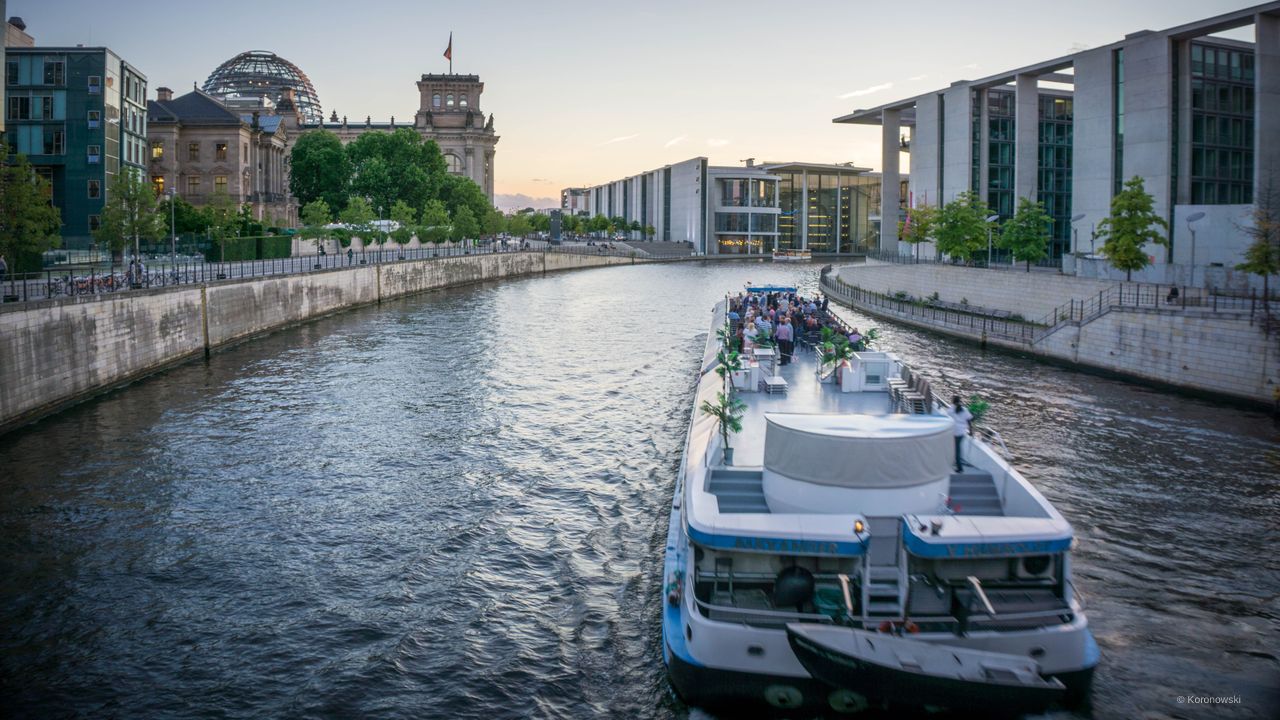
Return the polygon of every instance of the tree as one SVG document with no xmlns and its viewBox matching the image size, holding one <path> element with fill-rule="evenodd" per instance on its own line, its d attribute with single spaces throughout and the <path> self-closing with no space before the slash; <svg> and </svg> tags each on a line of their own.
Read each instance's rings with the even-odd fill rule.
<svg viewBox="0 0 1280 720">
<path fill-rule="evenodd" d="M 533 231 L 538 232 L 549 232 L 551 219 L 549 215 L 535 212 L 528 215 L 530 225 Z"/>
<path fill-rule="evenodd" d="M 208 214 L 204 209 L 195 207 L 180 196 L 174 195 L 171 199 L 163 200 L 159 205 L 158 210 L 162 219 L 172 218 L 174 230 L 176 234 L 193 233 L 202 233 L 207 230 L 211 222 Z"/>
<path fill-rule="evenodd" d="M 652 241 L 656 233 L 656 228 L 652 225 L 646 225 L 644 228 L 644 234 L 646 238 Z"/>
<path fill-rule="evenodd" d="M 318 200 L 324 200 L 330 209 L 337 211 L 345 207 L 352 175 L 352 167 L 346 151 L 337 135 L 324 129 L 303 133 L 295 143 L 290 156 L 290 189 L 302 205 Z"/>
<path fill-rule="evenodd" d="M 507 223 L 510 233 L 518 237 L 522 237 L 528 234 L 532 228 L 528 216 L 524 214 L 514 214 L 508 219 Z"/>
<path fill-rule="evenodd" d="M 640 233 L 642 229 L 641 225 L 639 221 L 634 220 L 630 222 L 629 228 L 630 232 L 636 234 Z"/>
<path fill-rule="evenodd" d="M 306 238 L 313 239 L 318 253 L 321 247 L 321 240 L 327 233 L 324 226 L 330 222 L 331 214 L 329 207 L 324 200 L 315 200 L 302 207 L 301 214 L 301 220 L 304 226 L 301 234 Z"/>
<path fill-rule="evenodd" d="M 397 200 L 391 208 L 390 219 L 398 224 L 398 228 L 391 232 L 392 238 L 399 244 L 403 245 L 409 243 L 412 238 L 417 221 L 418 211 L 403 200 Z"/>
<path fill-rule="evenodd" d="M 483 190 L 474 182 L 468 178 L 446 174 L 439 197 L 448 209 L 452 217 L 456 217 L 461 207 L 468 207 L 471 211 L 473 218 L 482 218 L 492 206 Z"/>
<path fill-rule="evenodd" d="M 219 251 L 219 261 L 225 261 L 225 241 L 236 234 L 239 225 L 236 204 L 226 192 L 219 190 L 214 193 L 206 209 L 210 219 L 209 234 Z"/>
<path fill-rule="evenodd" d="M 1050 239 L 1050 227 L 1053 221 L 1041 203 L 1032 201 L 1027 198 L 1020 198 L 1015 214 L 1004 224 L 996 246 L 1011 251 L 1014 258 L 1019 261 L 1026 261 L 1028 273 L 1031 263 L 1045 259 L 1048 255 L 1048 246 Z"/>
<path fill-rule="evenodd" d="M 368 200 L 358 196 L 348 197 L 346 207 L 340 212 L 339 217 L 349 232 L 358 235 L 368 243 L 372 228 L 372 223 L 375 218 L 374 210 Z"/>
<path fill-rule="evenodd" d="M 454 216 L 453 231 L 453 240 L 459 240 L 475 237 L 479 231 L 479 224 L 474 214 L 469 207 L 463 206 L 458 210 Z"/>
<path fill-rule="evenodd" d="M 49 183 L 36 173 L 23 154 L 16 155 L 12 162 L 7 161 L 9 149 L 0 144 L 0 255 L 6 256 L 12 271 L 24 264 L 23 258 L 37 255 L 58 245 L 61 222 L 59 210 L 50 201 L 52 190 Z"/>
<path fill-rule="evenodd" d="M 352 167 L 352 194 L 371 198 L 374 207 L 391 207 L 396 200 L 401 200 L 415 208 L 423 208 L 429 199 L 440 197 L 447 175 L 447 165 L 436 142 L 424 139 L 412 128 L 399 128 L 392 132 L 370 132 L 362 134 L 347 146 L 346 151 Z"/>
<path fill-rule="evenodd" d="M 498 210 L 492 208 L 485 214 L 482 223 L 484 235 L 493 236 L 503 233 L 506 226 L 506 217 Z"/>
<path fill-rule="evenodd" d="M 989 214 L 989 210 L 976 194 L 966 191 L 959 194 L 956 199 L 942 207 L 937 219 L 934 234 L 939 251 L 956 258 L 960 258 L 967 261 L 979 250 L 985 247 L 987 227 L 985 219 Z"/>
<path fill-rule="evenodd" d="M 1269 179 L 1261 190 L 1255 193 L 1255 205 L 1252 215 L 1252 224 L 1240 228 L 1251 241 L 1244 253 L 1244 262 L 1235 266 L 1238 270 L 1261 275 L 1263 279 L 1264 298 L 1270 298 L 1269 281 L 1270 276 L 1280 273 L 1280 194 Z M 1270 313 L 1270 303 L 1264 302 L 1263 307 Z"/>
<path fill-rule="evenodd" d="M 1168 223 L 1153 211 L 1154 199 L 1144 189 L 1143 178 L 1135 176 L 1124 183 L 1124 189 L 1114 196 L 1111 203 L 1111 214 L 1098 224 L 1098 235 L 1106 240 L 1101 250 L 1112 266 L 1126 272 L 1126 281 L 1131 280 L 1131 272 L 1146 267 L 1150 262 L 1144 246 L 1148 244 L 1167 245 L 1167 238 L 1159 232 L 1159 228 L 1168 229 Z"/>
<path fill-rule="evenodd" d="M 608 230 L 610 222 L 608 218 L 601 214 L 592 217 L 588 223 L 588 230 L 591 232 L 602 232 Z"/>
<path fill-rule="evenodd" d="M 939 209 L 935 206 L 924 204 L 908 210 L 907 221 L 900 223 L 899 235 L 902 240 L 914 246 L 916 259 L 918 260 L 920 244 L 933 240 L 939 217 Z"/>
<path fill-rule="evenodd" d="M 111 181 L 100 217 L 100 227 L 94 234 L 99 241 L 107 244 L 114 253 L 123 250 L 131 241 L 136 247 L 141 240 L 156 240 L 163 236 L 165 226 L 158 211 L 157 197 L 151 183 L 139 173 L 121 169 Z"/>
</svg>

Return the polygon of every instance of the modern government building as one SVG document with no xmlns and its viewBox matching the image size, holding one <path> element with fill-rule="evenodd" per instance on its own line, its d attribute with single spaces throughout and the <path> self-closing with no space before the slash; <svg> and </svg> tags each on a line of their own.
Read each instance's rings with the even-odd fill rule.
<svg viewBox="0 0 1280 720">
<path fill-rule="evenodd" d="M 1247 225 L 1255 204 L 1271 189 L 1280 194 L 1280 3 L 1272 2 L 1163 30 L 1133 32 L 1118 42 L 972 80 L 955 81 L 949 87 L 834 118 L 834 122 L 882 127 L 881 194 L 887 203 L 943 205 L 964 191 L 977 192 L 1002 219 L 1011 215 L 1018 197 L 1042 200 L 1053 219 L 1053 254 L 1069 271 L 1080 253 L 1077 271 L 1086 271 L 1095 250 L 1094 230 L 1110 211 L 1111 199 L 1129 177 L 1141 176 L 1159 214 L 1169 222 L 1170 249 L 1147 247 L 1156 264 L 1146 279 L 1201 283 L 1204 269 L 1236 265 L 1250 240 L 1239 226 Z M 895 223 L 883 227 L 878 245 L 881 252 L 909 253 Z M 910 174 L 906 198 L 900 198 L 900 155 L 909 152 Z M 1251 25 L 1254 42 L 1220 36 L 1246 34 Z"/>
<path fill-rule="evenodd" d="M 654 228 L 656 241 L 689 242 L 698 254 L 769 254 L 775 249 L 808 249 L 817 254 L 860 254 L 878 246 L 881 181 L 877 174 L 851 164 L 781 163 L 746 161 L 745 166 L 712 166 L 706 157 L 697 157 L 598 186 L 563 189 L 561 196 L 561 211 L 577 215 L 617 217 Z"/>
</svg>

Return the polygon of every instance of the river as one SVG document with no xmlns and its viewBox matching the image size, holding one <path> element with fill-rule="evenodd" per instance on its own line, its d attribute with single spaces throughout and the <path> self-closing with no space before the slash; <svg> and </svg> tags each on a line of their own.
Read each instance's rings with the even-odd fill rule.
<svg viewBox="0 0 1280 720">
<path fill-rule="evenodd" d="M 669 503 L 692 401 L 691 393 L 713 303 L 748 280 L 816 287 L 817 267 L 735 263 L 618 267 L 488 284 L 405 298 L 288 329 L 146 379 L 0 438 L 0 714 L 21 717 L 683 718 L 703 715 L 675 699 L 666 681 L 660 646 L 661 565 Z M 1104 658 L 1094 685 L 1092 717 L 1274 717 L 1280 710 L 1280 431 L 1267 415 L 1055 367 L 842 311 L 856 326 L 881 328 L 882 347 L 898 353 L 946 390 L 982 394 L 1019 467 L 1072 522 L 1079 537 L 1074 569 Z M 1191 697 L 1236 697 L 1227 705 L 1187 704 Z"/>
</svg>

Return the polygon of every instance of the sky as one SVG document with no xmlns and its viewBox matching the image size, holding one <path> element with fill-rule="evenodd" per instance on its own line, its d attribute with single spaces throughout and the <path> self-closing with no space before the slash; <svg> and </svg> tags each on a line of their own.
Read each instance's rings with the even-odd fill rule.
<svg viewBox="0 0 1280 720">
<path fill-rule="evenodd" d="M 182 92 L 204 81 L 217 65 L 245 50 L 270 50 L 298 65 L 312 79 L 326 115 L 409 121 L 418 109 L 416 81 L 422 73 L 449 72 L 443 53 L 452 31 L 454 72 L 479 75 L 485 86 L 479 109 L 493 114 L 498 135 L 495 187 L 501 206 L 556 206 L 563 187 L 594 185 L 702 155 L 715 164 L 736 165 L 748 157 L 761 161 L 849 162 L 878 169 L 880 162 L 879 128 L 831 124 L 836 116 L 1117 40 L 1140 29 L 1161 29 L 1249 6 L 1247 2 L 1207 0 L 1065 0 L 867 2 L 863 0 L 647 0 L 625 3 L 583 0 L 367 0 L 363 2 L 227 0 L 7 0 L 7 15 L 23 17 L 38 45 L 106 45 L 147 75 L 151 98 L 160 85 Z"/>
</svg>

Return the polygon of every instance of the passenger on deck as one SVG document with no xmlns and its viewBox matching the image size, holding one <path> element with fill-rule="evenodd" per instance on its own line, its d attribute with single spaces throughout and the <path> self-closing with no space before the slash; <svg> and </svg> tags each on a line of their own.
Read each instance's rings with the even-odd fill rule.
<svg viewBox="0 0 1280 720">
<path fill-rule="evenodd" d="M 963 472 L 961 447 L 964 437 L 972 434 L 972 424 L 973 416 L 963 404 L 959 396 L 952 397 L 952 406 L 947 413 L 954 423 L 953 432 L 955 447 L 955 469 L 957 473 Z"/>
<path fill-rule="evenodd" d="M 790 363 L 794 345 L 794 329 L 790 323 L 790 319 L 784 316 L 781 320 L 776 333 L 776 337 L 781 355 L 780 365 L 786 365 Z"/>
</svg>

